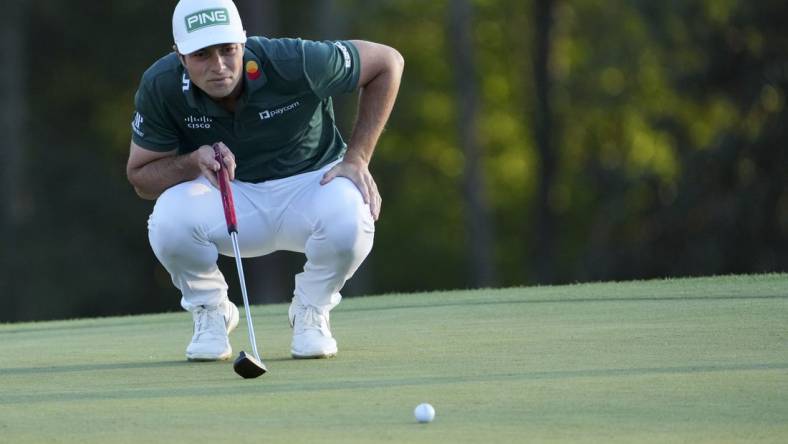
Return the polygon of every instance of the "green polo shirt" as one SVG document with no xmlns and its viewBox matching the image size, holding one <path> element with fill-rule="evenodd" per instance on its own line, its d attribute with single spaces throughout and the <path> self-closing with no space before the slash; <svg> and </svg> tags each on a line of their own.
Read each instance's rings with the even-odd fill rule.
<svg viewBox="0 0 788 444">
<path fill-rule="evenodd" d="M 236 177 L 242 181 L 257 182 L 286 177 L 318 169 L 342 156 L 347 148 L 336 126 L 331 96 L 354 91 L 357 87 L 360 69 L 357 49 L 349 41 L 319 42 L 296 39 L 269 39 L 251 36 L 247 41 L 243 61 L 243 91 L 234 113 L 227 112 L 194 85 L 174 52 L 158 60 L 144 73 L 135 97 L 136 110 L 132 122 L 132 140 L 139 146 L 152 151 L 165 152 L 175 150 L 180 154 L 191 152 L 203 145 L 224 142 L 236 156 Z"/>
</svg>

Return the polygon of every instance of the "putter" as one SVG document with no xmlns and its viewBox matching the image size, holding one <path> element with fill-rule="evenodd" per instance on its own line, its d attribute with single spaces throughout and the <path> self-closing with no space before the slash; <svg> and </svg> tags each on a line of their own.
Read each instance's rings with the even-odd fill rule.
<svg viewBox="0 0 788 444">
<path fill-rule="evenodd" d="M 243 378 L 248 379 L 259 377 L 267 372 L 267 368 L 261 360 L 257 348 L 250 310 L 237 235 L 237 221 L 235 213 L 232 192 L 229 181 L 229 176 L 221 155 L 218 145 L 213 145 L 215 159 L 219 162 L 220 168 L 217 175 L 228 232 L 231 238 L 235 260 L 237 267 L 243 299 L 250 343 L 253 351 L 253 357 L 241 350 L 233 365 L 234 371 Z"/>
</svg>

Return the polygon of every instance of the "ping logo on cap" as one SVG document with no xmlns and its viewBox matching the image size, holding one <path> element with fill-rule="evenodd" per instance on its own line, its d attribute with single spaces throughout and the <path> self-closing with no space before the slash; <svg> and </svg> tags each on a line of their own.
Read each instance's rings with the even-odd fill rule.
<svg viewBox="0 0 788 444">
<path fill-rule="evenodd" d="M 192 32 L 206 27 L 218 25 L 225 25 L 229 24 L 229 15 L 226 8 L 216 8 L 210 9 L 202 10 L 186 16 L 185 19 L 186 28 L 187 32 Z"/>
</svg>

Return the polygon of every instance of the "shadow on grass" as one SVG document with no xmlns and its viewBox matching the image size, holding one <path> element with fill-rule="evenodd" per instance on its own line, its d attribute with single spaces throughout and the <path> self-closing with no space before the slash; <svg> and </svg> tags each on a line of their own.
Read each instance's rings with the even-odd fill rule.
<svg viewBox="0 0 788 444">
<path fill-rule="evenodd" d="M 436 308 L 458 306 L 516 305 L 525 304 L 556 304 L 579 303 L 599 303 L 622 302 L 626 303 L 635 302 L 691 302 L 706 301 L 710 302 L 748 300 L 788 300 L 788 295 L 737 295 L 703 296 L 692 297 L 682 296 L 652 297 L 648 296 L 640 297 L 614 297 L 568 298 L 522 299 L 488 300 L 483 299 L 470 301 L 466 300 L 454 302 L 398 304 L 387 305 L 380 307 L 359 307 L 339 308 L 339 312 L 355 312 L 378 311 L 423 308 Z"/>
<path fill-rule="evenodd" d="M 604 303 L 617 302 L 659 302 L 706 301 L 710 302 L 746 300 L 773 300 L 788 299 L 788 294 L 773 294 L 771 295 L 730 295 L 708 296 L 654 296 L 632 297 L 549 298 L 537 299 L 511 299 L 497 300 L 481 297 L 477 300 L 465 300 L 453 302 L 423 303 L 408 303 L 387 305 L 376 307 L 356 307 L 344 305 L 339 306 L 338 312 L 360 312 L 464 306 L 526 304 Z M 74 324 L 66 325 L 42 325 L 34 324 L 27 326 L 13 327 L 14 324 L 0 325 L 0 341 L 4 336 L 17 334 L 82 330 L 93 329 L 109 329 L 122 328 L 143 325 L 162 325 L 177 322 L 187 323 L 191 321 L 186 313 L 180 312 L 183 321 L 167 317 L 142 320 L 134 316 L 125 319 L 109 318 L 99 318 L 83 320 L 77 320 Z M 266 318 L 284 318 L 286 310 L 257 312 L 253 307 L 253 323 L 267 323 Z M 53 323 L 60 321 L 49 321 Z"/>
<path fill-rule="evenodd" d="M 77 402 L 126 399 L 165 399 L 179 397 L 213 397 L 218 393 L 222 396 L 248 397 L 279 393 L 313 393 L 352 390 L 377 390 L 391 388 L 443 385 L 465 385 L 483 383 L 524 383 L 544 380 L 549 381 L 596 378 L 620 378 L 662 375 L 690 375 L 706 373 L 731 373 L 735 372 L 788 370 L 787 363 L 726 364 L 673 367 L 589 369 L 581 370 L 565 370 L 492 374 L 373 379 L 353 379 L 334 381 L 324 381 L 304 380 L 283 382 L 275 376 L 267 375 L 255 380 L 246 380 L 231 376 L 210 379 L 219 392 L 207 392 L 204 384 L 192 384 L 185 386 L 174 385 L 158 388 L 140 388 L 86 389 L 78 392 L 70 391 L 55 391 L 32 394 L 24 393 L 4 394 L 0 399 L 0 405 L 13 405 L 55 402 Z M 190 365 L 182 361 L 166 361 L 153 363 L 128 363 L 80 366 L 66 366 L 57 371 L 73 371 L 172 367 Z M 286 361 L 295 362 L 288 358 L 276 358 L 265 361 Z M 25 371 L 41 371 L 41 368 L 29 368 Z M 26 369 L 13 369 L 22 372 Z"/>
<path fill-rule="evenodd" d="M 183 312 L 174 312 L 164 314 L 178 316 L 177 320 L 174 316 L 163 316 L 152 319 L 144 319 L 143 316 L 159 316 L 146 314 L 134 315 L 124 318 L 99 318 L 79 319 L 71 321 L 46 321 L 17 327 L 13 324 L 0 325 L 0 338 L 6 335 L 32 333 L 87 330 L 94 329 L 100 329 L 104 330 L 111 329 L 143 326 L 172 324 L 174 323 L 188 325 L 192 322 L 190 314 Z M 278 312 L 264 312 L 256 313 L 253 307 L 253 322 L 263 323 L 265 318 L 275 318 L 286 319 L 286 311 Z M 238 311 L 242 320 L 245 316 L 243 310 Z M 63 326 L 61 322 L 69 322 Z"/>
<path fill-rule="evenodd" d="M 116 370 L 149 369 L 173 368 L 178 367 L 194 367 L 201 366 L 206 367 L 218 365 L 231 365 L 235 356 L 232 359 L 223 361 L 199 362 L 192 362 L 185 360 L 139 362 L 123 362 L 88 364 L 61 365 L 30 367 L 6 368 L 0 368 L 0 376 L 21 375 L 73 373 L 96 371 L 102 372 Z M 293 361 L 291 357 L 283 357 L 265 358 L 263 355 L 263 361 L 267 363 L 270 362 Z"/>
</svg>

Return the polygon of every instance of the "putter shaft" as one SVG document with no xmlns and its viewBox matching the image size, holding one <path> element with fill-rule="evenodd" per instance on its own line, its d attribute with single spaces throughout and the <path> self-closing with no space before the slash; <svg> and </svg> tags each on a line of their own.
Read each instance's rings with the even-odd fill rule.
<svg viewBox="0 0 788 444">
<path fill-rule="evenodd" d="M 233 231 L 230 234 L 234 252 L 234 255 L 237 267 L 240 284 L 244 305 L 248 329 L 249 338 L 254 356 L 259 361 L 261 361 L 257 348 L 250 310 L 245 281 L 242 264 L 239 246 L 238 245 L 237 232 Z"/>
</svg>

